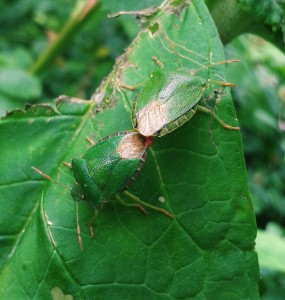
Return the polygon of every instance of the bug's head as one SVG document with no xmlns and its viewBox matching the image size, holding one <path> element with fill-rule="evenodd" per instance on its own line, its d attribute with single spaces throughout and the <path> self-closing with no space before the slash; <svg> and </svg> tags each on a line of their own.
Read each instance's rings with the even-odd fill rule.
<svg viewBox="0 0 285 300">
<path fill-rule="evenodd" d="M 78 184 L 77 182 L 76 182 L 73 187 L 71 191 L 71 195 L 74 201 L 79 201 L 77 202 L 85 200 L 84 194 L 81 188 Z"/>
</svg>

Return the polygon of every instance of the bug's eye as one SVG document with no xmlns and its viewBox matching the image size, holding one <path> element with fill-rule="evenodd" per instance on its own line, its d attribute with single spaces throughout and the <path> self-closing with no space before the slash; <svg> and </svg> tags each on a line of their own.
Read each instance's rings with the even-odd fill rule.
<svg viewBox="0 0 285 300">
<path fill-rule="evenodd" d="M 217 95 L 225 95 L 226 93 L 221 91 L 215 90 L 214 89 L 214 94 Z"/>
</svg>

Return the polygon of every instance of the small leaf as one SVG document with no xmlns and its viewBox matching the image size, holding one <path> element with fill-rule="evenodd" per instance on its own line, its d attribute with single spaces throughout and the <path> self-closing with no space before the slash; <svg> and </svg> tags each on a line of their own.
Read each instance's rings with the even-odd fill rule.
<svg viewBox="0 0 285 300">
<path fill-rule="evenodd" d="M 255 18 L 260 21 L 263 21 L 265 24 L 270 25 L 273 27 L 276 26 L 280 27 L 283 17 L 283 13 L 281 8 L 279 4 L 274 0 L 275 1 L 269 0 L 239 0 L 239 3 L 242 8 L 247 11 L 250 11 Z"/>
<path fill-rule="evenodd" d="M 41 85 L 39 79 L 27 72 L 23 70 L 19 69 L 2 69 L 0 72 L 0 91 L 10 97 L 25 100 L 31 100 L 40 96 L 41 92 Z"/>
<path fill-rule="evenodd" d="M 279 262 L 285 261 L 285 243 L 284 238 L 270 232 L 259 230 L 258 231 L 256 243 L 256 247 L 259 255 L 259 262 L 261 267 L 285 273 L 285 265 Z"/>
<path fill-rule="evenodd" d="M 10 51 L 6 51 L 0 52 L 0 67 L 1 69 L 8 68 L 28 68 L 32 64 L 33 60 L 31 53 L 26 49 L 21 47 L 19 47 Z"/>
</svg>

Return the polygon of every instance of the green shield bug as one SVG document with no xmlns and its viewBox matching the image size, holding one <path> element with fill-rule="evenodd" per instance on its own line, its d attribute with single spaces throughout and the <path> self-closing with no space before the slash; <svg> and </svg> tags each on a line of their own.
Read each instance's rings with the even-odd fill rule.
<svg viewBox="0 0 285 300">
<path fill-rule="evenodd" d="M 217 74 L 213 75 L 220 80 L 210 78 L 211 73 L 210 69 L 214 66 L 220 65 L 228 63 L 238 62 L 238 60 L 229 60 L 216 62 L 212 62 L 212 52 L 209 53 L 209 59 L 202 55 L 172 41 L 163 29 L 157 23 L 158 29 L 156 32 L 162 46 L 176 61 L 177 69 L 164 70 L 164 63 L 152 55 L 152 59 L 159 68 L 151 73 L 151 77 L 145 82 L 140 92 L 136 95 L 133 103 L 132 116 L 132 120 L 133 128 L 137 129 L 143 136 L 162 136 L 174 130 L 182 125 L 192 117 L 198 109 L 199 110 L 210 114 L 224 127 L 233 130 L 239 130 L 239 127 L 231 126 L 227 124 L 216 115 L 212 109 L 199 105 L 199 102 L 210 97 L 211 99 L 215 91 L 211 85 L 213 83 L 222 87 L 235 86 L 234 84 L 225 81 Z M 192 70 L 182 64 L 183 59 L 187 64 L 197 68 Z M 197 57 L 198 61 L 193 58 Z"/>
<path fill-rule="evenodd" d="M 219 122 L 223 126 L 229 129 L 236 130 L 240 129 L 237 127 L 233 127 L 224 123 L 212 110 L 203 106 L 197 105 L 203 96 L 203 92 L 209 85 L 210 79 L 206 80 L 194 74 L 189 73 L 185 70 L 170 71 L 166 73 L 162 69 L 154 72 L 146 83 L 141 91 L 137 96 L 133 104 L 132 119 L 133 127 L 139 131 L 143 136 L 154 136 L 152 135 L 162 136 L 174 130 L 182 125 L 194 115 L 197 110 L 212 114 Z M 232 83 L 214 81 L 223 86 L 234 86 Z"/>
<path fill-rule="evenodd" d="M 72 195 L 75 200 L 81 199 L 87 201 L 96 209 L 100 207 L 104 201 L 108 200 L 128 187 L 130 183 L 136 176 L 141 169 L 145 160 L 146 155 L 147 139 L 138 133 L 134 132 L 119 132 L 112 136 L 109 136 L 99 141 L 86 152 L 82 158 L 74 158 L 72 161 L 72 167 L 76 183 L 72 191 Z"/>
<path fill-rule="evenodd" d="M 146 149 L 152 144 L 152 137 L 146 137 L 137 132 L 128 131 L 130 132 L 120 132 L 102 139 L 88 149 L 84 155 L 80 158 L 74 158 L 70 166 L 72 168 L 74 175 L 76 181 L 72 189 L 53 179 L 36 168 L 32 167 L 33 170 L 48 179 L 63 186 L 71 191 L 72 198 L 76 201 L 77 205 L 79 201 L 87 201 L 95 210 L 94 218 L 90 222 L 90 228 L 92 236 L 92 223 L 98 214 L 98 210 L 109 200 L 114 197 L 122 204 L 128 206 L 137 207 L 143 212 L 147 214 L 144 208 L 145 207 L 155 210 L 164 214 L 173 219 L 173 216 L 165 210 L 159 207 L 154 206 L 141 200 L 137 197 L 129 192 L 125 191 L 136 177 L 141 170 L 146 158 Z M 130 199 L 136 203 L 125 203 L 118 194 L 124 191 Z M 80 246 L 82 249 L 82 243 L 78 218 L 78 212 L 76 220 L 78 236 Z"/>
</svg>

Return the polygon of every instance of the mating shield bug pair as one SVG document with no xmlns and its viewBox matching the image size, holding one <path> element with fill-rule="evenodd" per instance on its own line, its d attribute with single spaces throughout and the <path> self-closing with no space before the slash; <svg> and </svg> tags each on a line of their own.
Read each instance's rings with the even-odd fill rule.
<svg viewBox="0 0 285 300">
<path fill-rule="evenodd" d="M 212 110 L 199 104 L 203 97 L 204 91 L 209 87 L 210 83 L 214 82 L 222 87 L 227 86 L 233 86 L 233 84 L 222 81 L 218 81 L 202 78 L 197 75 L 198 71 L 190 72 L 186 70 L 169 71 L 159 70 L 153 73 L 140 92 L 136 96 L 133 104 L 132 119 L 133 128 L 137 131 L 130 131 L 120 132 L 102 139 L 95 144 L 80 158 L 73 158 L 71 165 L 76 182 L 71 191 L 72 198 L 77 202 L 81 200 L 87 201 L 96 211 L 95 216 L 105 202 L 115 197 L 122 202 L 118 194 L 126 190 L 139 173 L 144 163 L 146 156 L 146 149 L 151 145 L 153 136 L 162 136 L 174 130 L 182 125 L 188 120 L 199 110 L 211 114 L 223 127 L 233 130 L 239 130 L 239 128 L 231 126 L 222 121 Z M 125 203 L 125 205 L 137 207 L 146 213 L 144 206 L 153 209 L 173 218 L 173 216 L 164 209 L 148 204 L 129 192 L 125 192 L 135 203 Z M 235 61 L 223 61 L 204 66 L 204 69 L 217 65 Z M 34 167 L 34 171 L 51 180 L 56 181 Z M 80 245 L 82 245 L 77 216 L 77 225 Z"/>
</svg>

